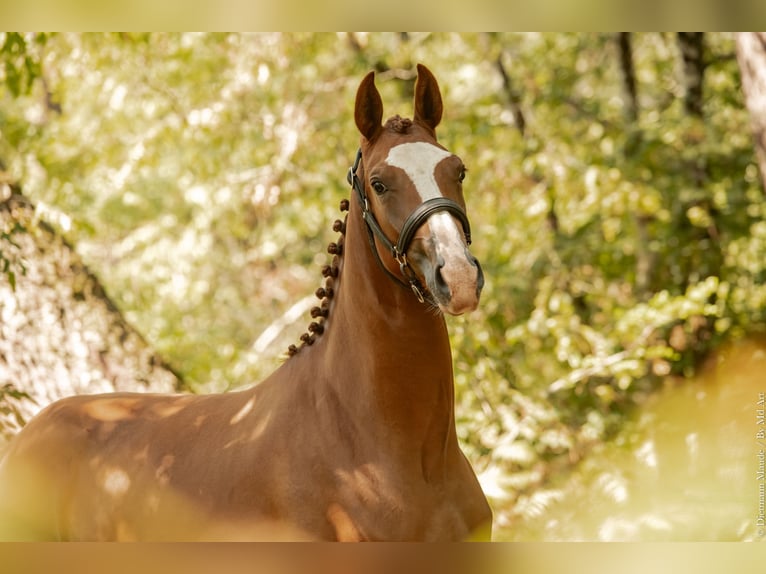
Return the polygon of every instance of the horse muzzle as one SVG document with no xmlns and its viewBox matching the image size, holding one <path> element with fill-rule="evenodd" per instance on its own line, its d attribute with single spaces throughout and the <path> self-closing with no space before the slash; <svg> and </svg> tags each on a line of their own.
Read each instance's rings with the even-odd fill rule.
<svg viewBox="0 0 766 574">
<path fill-rule="evenodd" d="M 442 311 L 451 315 L 458 315 L 475 310 L 478 305 L 484 284 L 484 275 L 479 261 L 472 255 L 468 249 L 464 248 L 463 257 L 445 259 L 442 255 L 437 255 L 437 262 L 428 271 L 425 275 L 426 284 L 435 302 Z"/>
</svg>

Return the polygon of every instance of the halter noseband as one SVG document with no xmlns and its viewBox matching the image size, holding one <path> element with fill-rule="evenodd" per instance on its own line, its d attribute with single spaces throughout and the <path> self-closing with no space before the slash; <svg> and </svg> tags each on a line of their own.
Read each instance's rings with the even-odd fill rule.
<svg viewBox="0 0 766 574">
<path fill-rule="evenodd" d="M 425 302 L 424 289 L 408 260 L 407 252 L 417 231 L 427 220 L 433 214 L 440 211 L 445 211 L 456 217 L 461 222 L 467 245 L 471 244 L 470 224 L 466 214 L 462 207 L 454 201 L 443 197 L 434 198 L 426 200 L 411 213 L 405 221 L 395 244 L 388 239 L 376 219 L 370 208 L 363 183 L 356 174 L 362 158 L 362 152 L 359 148 L 353 166 L 348 170 L 347 180 L 355 191 L 362 210 L 362 215 L 367 227 L 370 246 L 379 264 L 384 271 L 399 283 L 410 287 L 421 303 Z M 393 274 L 383 264 L 374 241 L 376 235 L 390 253 L 395 261 L 399 263 L 400 269 L 407 282 Z"/>
</svg>

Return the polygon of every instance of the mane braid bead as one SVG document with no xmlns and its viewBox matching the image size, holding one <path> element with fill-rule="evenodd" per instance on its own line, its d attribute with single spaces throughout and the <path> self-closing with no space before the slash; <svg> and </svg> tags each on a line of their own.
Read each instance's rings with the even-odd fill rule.
<svg viewBox="0 0 766 574">
<path fill-rule="evenodd" d="M 325 291 L 325 295 L 326 299 L 332 299 L 334 296 L 334 289 L 331 282 L 333 280 L 330 278 L 328 278 L 327 283 L 324 289 Z"/>
<path fill-rule="evenodd" d="M 315 338 L 314 336 L 309 334 L 310 333 L 305 333 L 301 335 L 300 340 L 306 345 L 311 345 L 315 342 Z"/>
<path fill-rule="evenodd" d="M 329 311 L 327 308 L 324 309 L 320 307 L 316 306 L 312 308 L 310 313 L 312 318 L 327 318 Z"/>
<path fill-rule="evenodd" d="M 315 334 L 320 335 L 324 332 L 324 327 L 322 323 L 316 322 L 311 322 L 308 327 L 308 331 Z"/>
<path fill-rule="evenodd" d="M 339 270 L 337 266 L 329 265 L 325 265 L 322 269 L 322 273 L 323 277 L 328 278 L 335 278 L 338 276 Z"/>
<path fill-rule="evenodd" d="M 350 203 L 348 199 L 343 199 L 340 201 L 340 205 L 339 207 L 341 212 L 343 212 L 348 211 L 350 207 Z"/>
</svg>

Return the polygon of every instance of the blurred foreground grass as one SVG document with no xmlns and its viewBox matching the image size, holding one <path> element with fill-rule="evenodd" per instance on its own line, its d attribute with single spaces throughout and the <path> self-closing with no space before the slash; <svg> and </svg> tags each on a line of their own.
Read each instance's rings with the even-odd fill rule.
<svg viewBox="0 0 766 574">
<path fill-rule="evenodd" d="M 526 519 L 507 522 L 495 530 L 495 539 L 509 541 L 720 541 L 759 540 L 762 536 L 757 525 L 762 479 L 757 474 L 759 446 L 756 433 L 765 427 L 757 425 L 758 393 L 766 393 L 766 339 L 750 338 L 734 343 L 713 354 L 692 380 L 668 378 L 663 388 L 636 415 L 613 440 L 604 443 L 579 465 L 554 483 L 519 500 L 514 511 L 517 516 L 524 515 Z M 495 511 L 503 523 L 504 511 L 496 507 Z"/>
</svg>

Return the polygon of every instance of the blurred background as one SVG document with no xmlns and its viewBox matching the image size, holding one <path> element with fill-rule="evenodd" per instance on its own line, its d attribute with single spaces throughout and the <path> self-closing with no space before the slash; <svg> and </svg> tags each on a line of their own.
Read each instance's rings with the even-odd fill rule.
<svg viewBox="0 0 766 574">
<path fill-rule="evenodd" d="M 359 143 L 352 116 L 355 91 L 364 74 L 375 69 L 387 115 L 411 115 L 416 62 L 427 64 L 440 82 L 445 110 L 439 141 L 463 158 L 469 170 L 465 188 L 476 254 L 488 278 L 479 310 L 448 321 L 454 355 L 458 435 L 493 505 L 497 540 L 753 540 L 762 537 L 759 515 L 759 399 L 766 390 L 766 205 L 741 74 L 736 35 L 723 33 L 571 34 L 330 33 L 322 34 L 0 34 L 0 433 L 6 441 L 43 404 L 68 393 L 140 388 L 217 393 L 254 384 L 274 369 L 308 324 L 340 199 L 350 196 L 345 177 Z M 766 61 L 753 58 L 749 74 L 766 71 Z"/>
</svg>

